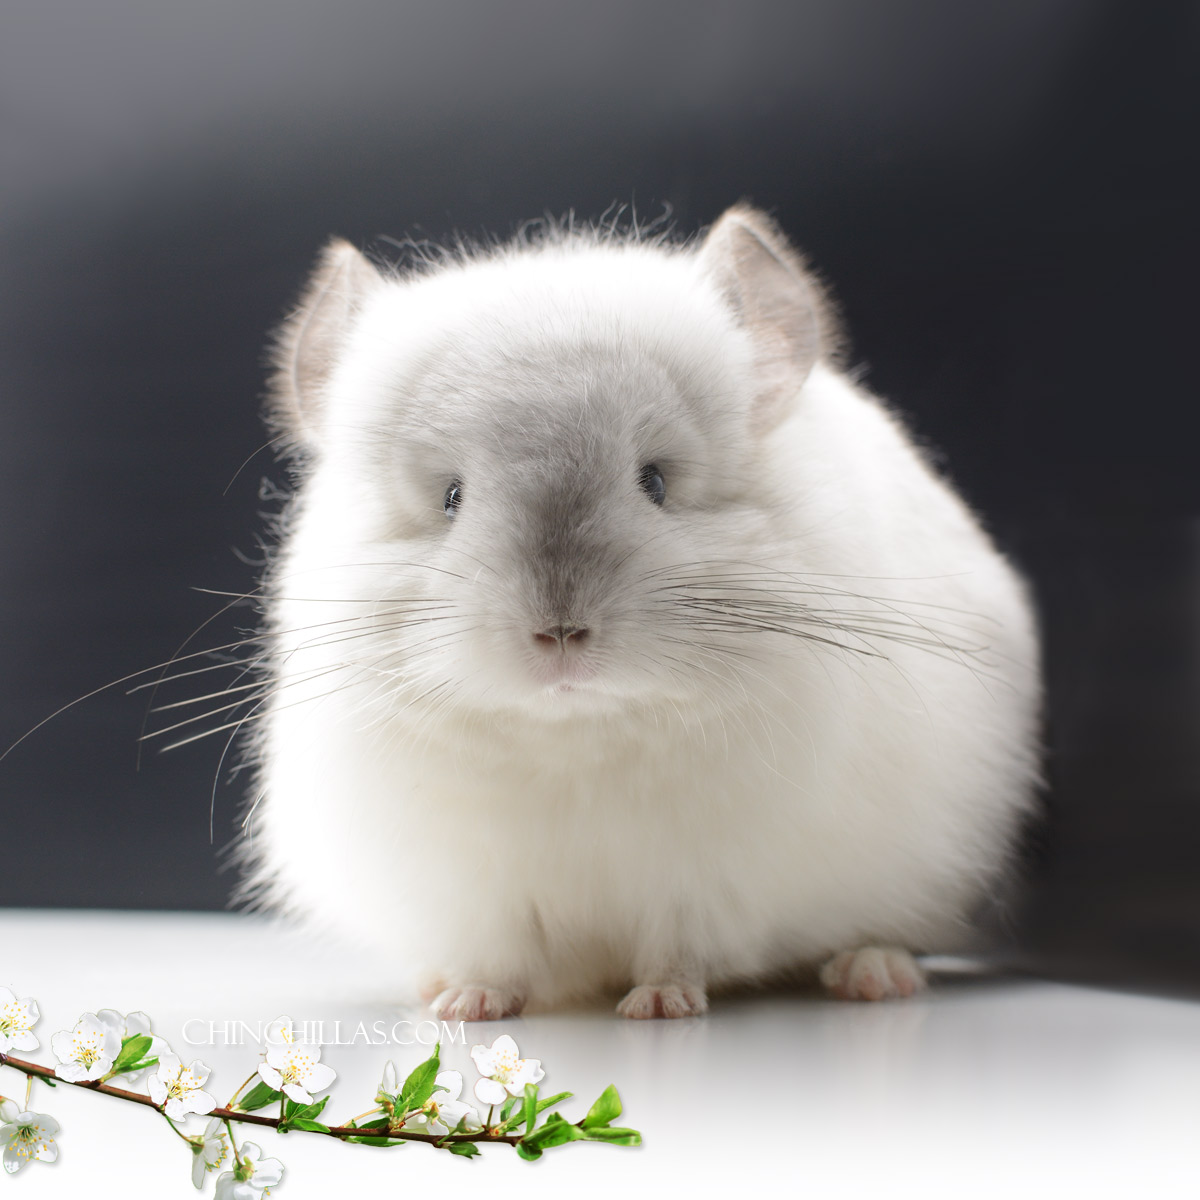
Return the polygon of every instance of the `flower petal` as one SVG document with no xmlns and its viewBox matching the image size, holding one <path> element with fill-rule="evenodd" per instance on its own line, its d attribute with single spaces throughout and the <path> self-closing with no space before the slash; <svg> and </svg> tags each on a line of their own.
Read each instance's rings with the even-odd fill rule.
<svg viewBox="0 0 1200 1200">
<path fill-rule="evenodd" d="M 282 1089 L 282 1077 L 278 1070 L 266 1063 L 261 1063 L 258 1068 L 257 1072 L 259 1076 L 267 1086 L 277 1091 Z"/>
<path fill-rule="evenodd" d="M 211 1112 L 218 1105 L 215 1097 L 205 1091 L 198 1089 L 194 1089 L 187 1092 L 182 1099 L 182 1107 L 184 1111 L 201 1115 Z"/>
<path fill-rule="evenodd" d="M 256 1200 L 260 1194 L 247 1182 L 237 1181 L 233 1172 L 226 1172 L 218 1177 L 215 1196 L 217 1200 Z"/>
<path fill-rule="evenodd" d="M 211 1068 L 199 1060 L 194 1060 L 187 1069 L 193 1078 L 195 1086 L 202 1086 L 207 1080 L 211 1072 Z"/>
<path fill-rule="evenodd" d="M 255 1184 L 264 1187 L 273 1187 L 279 1183 L 284 1173 L 284 1168 L 281 1161 L 273 1158 L 259 1160 L 256 1164 L 253 1179 Z"/>
<path fill-rule="evenodd" d="M 98 1009 L 96 1015 L 101 1025 L 106 1029 L 114 1029 L 120 1038 L 125 1036 L 125 1017 L 115 1009 Z"/>
<path fill-rule="evenodd" d="M 397 1094 L 400 1089 L 400 1085 L 396 1068 L 394 1063 L 390 1059 L 385 1065 L 379 1091 L 391 1095 Z"/>
<path fill-rule="evenodd" d="M 511 1057 L 519 1059 L 519 1049 L 514 1039 L 509 1034 L 503 1034 L 496 1038 L 491 1047 L 492 1054 L 497 1057 Z"/>
<path fill-rule="evenodd" d="M 491 1079 L 485 1078 L 476 1081 L 474 1093 L 483 1104 L 492 1105 L 503 1103 L 507 1096 L 507 1091 L 503 1085 Z"/>
<path fill-rule="evenodd" d="M 10 1143 L 4 1150 L 2 1158 L 2 1164 L 6 1172 L 13 1174 L 21 1170 L 28 1160 L 17 1148 L 16 1143 Z"/>
<path fill-rule="evenodd" d="M 481 1124 L 478 1116 L 472 1106 L 463 1102 L 455 1100 L 439 1103 L 439 1119 L 447 1124 L 451 1130 L 457 1127 L 460 1121 L 465 1121 L 466 1128 L 478 1128 Z"/>
<path fill-rule="evenodd" d="M 519 1060 L 518 1069 L 512 1073 L 511 1082 L 520 1084 L 522 1088 L 527 1083 L 538 1083 L 544 1078 L 545 1073 L 540 1064 L 540 1060 L 534 1059 Z"/>
<path fill-rule="evenodd" d="M 268 1024 L 265 1034 L 265 1039 L 268 1045 L 281 1046 L 289 1044 L 294 1040 L 292 1029 L 292 1019 L 286 1014 L 278 1017 Z"/>
<path fill-rule="evenodd" d="M 159 1056 L 157 1074 L 165 1079 L 177 1076 L 182 1066 L 181 1058 L 172 1053 L 166 1053 Z"/>
<path fill-rule="evenodd" d="M 470 1052 L 472 1058 L 480 1075 L 491 1076 L 496 1069 L 495 1057 L 491 1049 L 481 1044 L 473 1047 Z"/>
<path fill-rule="evenodd" d="M 335 1071 L 325 1064 L 317 1062 L 311 1067 L 305 1080 L 306 1087 L 312 1092 L 318 1092 L 326 1089 L 334 1082 L 337 1076 Z"/>
<path fill-rule="evenodd" d="M 128 1014 L 125 1019 L 125 1036 L 151 1036 L 151 1021 L 145 1013 L 137 1011 Z"/>
</svg>

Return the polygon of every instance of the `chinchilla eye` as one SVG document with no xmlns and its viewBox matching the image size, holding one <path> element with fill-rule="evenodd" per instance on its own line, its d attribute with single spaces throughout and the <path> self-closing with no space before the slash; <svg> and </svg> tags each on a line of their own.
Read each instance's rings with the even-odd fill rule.
<svg viewBox="0 0 1200 1200">
<path fill-rule="evenodd" d="M 661 506 L 665 499 L 665 485 L 659 469 L 656 464 L 652 463 L 642 467 L 639 478 L 639 485 L 654 504 Z"/>
<path fill-rule="evenodd" d="M 463 495 L 463 486 L 459 481 L 455 481 L 448 486 L 444 496 L 444 510 L 447 517 L 453 520 L 462 501 Z"/>
</svg>

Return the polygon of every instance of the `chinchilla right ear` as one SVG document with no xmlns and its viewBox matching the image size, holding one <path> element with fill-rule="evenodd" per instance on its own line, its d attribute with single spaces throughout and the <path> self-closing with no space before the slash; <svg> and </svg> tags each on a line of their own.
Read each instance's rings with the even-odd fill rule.
<svg viewBox="0 0 1200 1200">
<path fill-rule="evenodd" d="M 788 414 L 815 363 L 835 350 L 836 336 L 828 303 L 816 278 L 773 220 L 764 213 L 743 203 L 730 208 L 716 221 L 698 250 L 701 265 L 716 285 L 754 348 L 760 393 L 751 415 L 753 427 L 762 433 L 772 428 Z"/>
<path fill-rule="evenodd" d="M 381 276 L 361 252 L 345 240 L 334 237 L 322 251 L 295 310 L 284 321 L 275 333 L 271 354 L 273 370 L 268 407 L 268 422 L 279 435 L 286 453 L 312 449 L 317 443 L 328 381 L 357 314 L 368 296 L 383 284 Z"/>
</svg>

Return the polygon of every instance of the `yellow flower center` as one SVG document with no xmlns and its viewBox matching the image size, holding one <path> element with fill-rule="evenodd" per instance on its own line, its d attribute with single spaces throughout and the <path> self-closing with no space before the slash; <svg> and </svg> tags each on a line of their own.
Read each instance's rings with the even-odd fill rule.
<svg viewBox="0 0 1200 1200">
<path fill-rule="evenodd" d="M 181 1071 L 167 1086 L 168 1095 L 173 1098 L 180 1098 L 197 1086 L 195 1078 L 190 1071 Z"/>
<path fill-rule="evenodd" d="M 48 1143 L 44 1135 L 43 1127 L 36 1124 L 19 1125 L 13 1148 L 16 1154 L 28 1160 L 36 1158 L 41 1151 L 48 1149 Z"/>
<path fill-rule="evenodd" d="M 9 1003 L 0 1008 L 0 1032 L 9 1033 L 14 1031 L 27 1032 L 33 1027 L 27 1014 L 22 1012 L 22 1006 L 15 1003 Z"/>
</svg>

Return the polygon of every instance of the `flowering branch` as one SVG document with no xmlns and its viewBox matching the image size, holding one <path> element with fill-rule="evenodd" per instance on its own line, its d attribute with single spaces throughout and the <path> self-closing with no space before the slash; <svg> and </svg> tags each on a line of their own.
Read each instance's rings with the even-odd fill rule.
<svg viewBox="0 0 1200 1200">
<path fill-rule="evenodd" d="M 401 1082 L 393 1062 L 387 1062 L 372 1108 L 343 1124 L 325 1124 L 319 1119 L 330 1097 L 313 1098 L 335 1081 L 335 1072 L 321 1061 L 321 1045 L 295 1038 L 290 1018 L 280 1017 L 269 1026 L 264 1058 L 223 1107 L 204 1088 L 210 1069 L 198 1060 L 186 1066 L 151 1029 L 143 1013 L 121 1014 L 111 1010 L 83 1014 L 73 1030 L 58 1032 L 51 1041 L 60 1064 L 52 1067 L 13 1055 L 10 1050 L 36 1048 L 37 1005 L 0 987 L 0 1063 L 26 1075 L 25 1112 L 12 1100 L 0 1096 L 0 1145 L 4 1169 L 13 1174 L 32 1161 L 56 1162 L 58 1125 L 51 1117 L 28 1110 L 30 1088 L 36 1079 L 52 1087 L 62 1082 L 157 1110 L 193 1153 L 192 1182 L 201 1189 L 208 1175 L 230 1160 L 232 1167 L 217 1178 L 216 1200 L 258 1200 L 281 1181 L 284 1169 L 279 1160 L 264 1158 L 257 1144 L 235 1142 L 232 1123 L 270 1128 L 278 1133 L 309 1132 L 346 1142 L 385 1146 L 419 1141 L 462 1157 L 478 1157 L 480 1142 L 513 1146 L 525 1160 L 538 1159 L 545 1150 L 574 1140 L 638 1146 L 639 1132 L 611 1124 L 622 1111 L 616 1088 L 609 1086 L 582 1119 L 572 1124 L 551 1109 L 573 1095 L 567 1091 L 542 1099 L 537 1085 L 545 1075 L 537 1059 L 521 1059 L 514 1039 L 504 1034 L 490 1046 L 476 1045 L 470 1053 L 480 1076 L 474 1087 L 474 1096 L 488 1108 L 483 1120 L 472 1105 L 460 1099 L 464 1081 L 458 1071 L 440 1071 L 440 1045 Z M 210 1118 L 203 1133 L 189 1134 L 178 1126 L 192 1113 Z M 145 1093 L 113 1083 L 134 1081 L 156 1066 Z M 257 1111 L 278 1105 L 277 1117 Z"/>
<path fill-rule="evenodd" d="M 338 1138 L 361 1137 L 367 1132 L 377 1137 L 395 1141 L 411 1141 L 433 1143 L 465 1141 L 491 1141 L 514 1145 L 521 1140 L 521 1135 L 501 1134 L 496 1126 L 471 1133 L 446 1135 L 405 1130 L 393 1132 L 379 1131 L 357 1124 L 312 1129 L 296 1126 L 299 1130 Z M 53 1068 L 13 1056 L 0 1054 L 0 1066 L 9 1066 L 29 1076 L 51 1081 L 52 1085 L 61 1082 L 153 1108 L 161 1112 L 164 1108 L 147 1095 L 96 1081 L 73 1081 L 57 1079 Z M 257 1125 L 278 1130 L 281 1123 L 281 1117 L 271 1117 L 233 1107 L 218 1106 L 210 1110 L 210 1115 L 219 1119 Z M 367 1113 L 381 1111 L 374 1108 Z M 292 1131 L 289 1126 L 284 1132 Z"/>
</svg>

